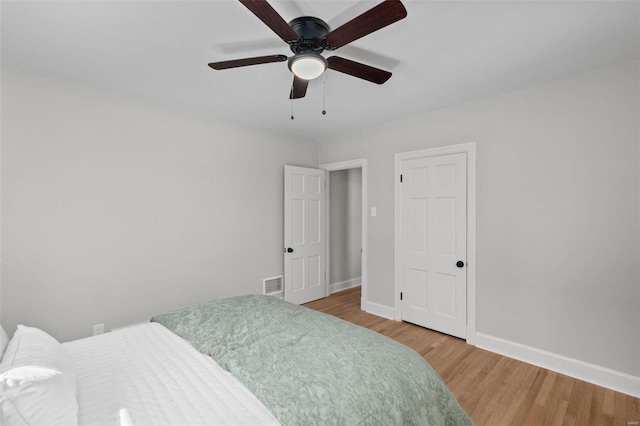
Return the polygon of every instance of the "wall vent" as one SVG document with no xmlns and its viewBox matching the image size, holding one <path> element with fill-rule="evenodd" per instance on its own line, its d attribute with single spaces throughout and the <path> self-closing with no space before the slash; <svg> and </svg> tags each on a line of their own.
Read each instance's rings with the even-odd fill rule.
<svg viewBox="0 0 640 426">
<path fill-rule="evenodd" d="M 263 279 L 263 294 L 281 298 L 284 296 L 283 289 L 283 276 L 278 276 L 274 277 L 268 278 Z"/>
</svg>

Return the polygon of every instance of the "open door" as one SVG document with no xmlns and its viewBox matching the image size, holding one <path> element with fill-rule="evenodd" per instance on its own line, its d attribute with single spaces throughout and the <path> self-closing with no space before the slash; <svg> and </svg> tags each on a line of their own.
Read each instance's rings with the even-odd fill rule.
<svg viewBox="0 0 640 426">
<path fill-rule="evenodd" d="M 289 166 L 285 166 L 284 215 L 284 292 L 285 300 L 293 303 L 300 304 L 325 297 L 325 171 L 316 169 Z"/>
</svg>

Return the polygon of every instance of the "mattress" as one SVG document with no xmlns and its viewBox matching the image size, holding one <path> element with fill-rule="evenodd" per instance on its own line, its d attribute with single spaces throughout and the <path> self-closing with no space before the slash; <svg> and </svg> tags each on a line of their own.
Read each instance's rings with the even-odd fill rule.
<svg viewBox="0 0 640 426">
<path fill-rule="evenodd" d="M 200 353 L 187 342 L 157 323 L 149 323 L 62 344 L 77 367 L 79 419 L 81 425 L 279 425 L 278 421 L 262 403 L 236 379 L 209 357 Z"/>
</svg>

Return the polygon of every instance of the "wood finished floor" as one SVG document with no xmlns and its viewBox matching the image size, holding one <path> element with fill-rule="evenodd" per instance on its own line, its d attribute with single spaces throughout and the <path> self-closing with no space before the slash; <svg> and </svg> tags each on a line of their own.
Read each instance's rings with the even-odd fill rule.
<svg viewBox="0 0 640 426">
<path fill-rule="evenodd" d="M 385 335 L 412 348 L 425 358 L 444 380 L 465 411 L 470 415 L 477 426 L 490 425 L 597 425 L 638 426 L 640 421 L 640 399 L 633 397 L 471 346 L 463 340 L 407 323 L 388 320 L 365 312 L 360 309 L 361 287 L 357 287 L 334 294 L 327 298 L 308 303 L 306 307 L 333 315 Z"/>
</svg>

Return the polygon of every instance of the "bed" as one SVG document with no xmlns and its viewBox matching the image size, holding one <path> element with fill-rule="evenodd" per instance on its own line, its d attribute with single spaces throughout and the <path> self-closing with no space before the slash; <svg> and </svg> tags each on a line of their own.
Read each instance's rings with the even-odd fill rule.
<svg viewBox="0 0 640 426">
<path fill-rule="evenodd" d="M 4 350 L 0 340 L 0 399 L 1 425 L 17 425 L 254 425 L 373 424 L 472 425 L 471 421 L 439 377 L 418 353 L 386 337 L 336 318 L 268 296 L 241 296 L 197 305 L 155 316 L 147 323 L 96 336 L 61 344 L 41 330 L 21 325 Z"/>
</svg>

